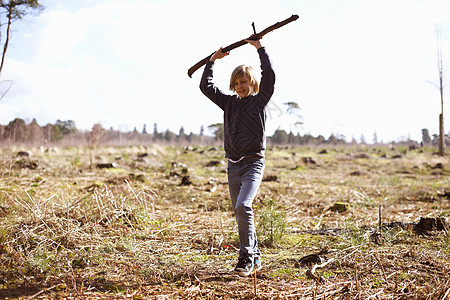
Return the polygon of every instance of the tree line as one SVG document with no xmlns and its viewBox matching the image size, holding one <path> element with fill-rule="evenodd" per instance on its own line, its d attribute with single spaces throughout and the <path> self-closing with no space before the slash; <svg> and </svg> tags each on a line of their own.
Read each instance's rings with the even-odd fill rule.
<svg viewBox="0 0 450 300">
<path fill-rule="evenodd" d="M 221 144 L 223 140 L 223 123 L 212 124 L 207 127 L 208 133 L 202 125 L 198 133 L 187 133 L 182 126 L 177 133 L 168 129 L 159 132 L 156 122 L 152 130 L 148 130 L 145 123 L 141 131 L 135 127 L 132 131 L 123 132 L 112 128 L 106 129 L 99 124 L 95 124 L 90 130 L 79 130 L 73 120 L 58 120 L 53 124 L 48 123 L 44 126 L 40 126 L 35 119 L 28 123 L 23 119 L 17 118 L 5 125 L 0 125 L 0 141 L 2 146 L 21 145 L 41 146 L 46 145 L 107 145 L 115 146 L 128 145 L 136 145 L 156 143 L 179 144 Z M 359 143 L 354 139 L 348 143 L 344 135 L 332 134 L 327 138 L 321 135 L 315 136 L 308 134 L 302 135 L 281 129 L 277 129 L 272 136 L 268 136 L 268 143 L 276 145 L 333 145 L 366 144 L 364 136 Z M 434 146 L 438 144 L 439 136 L 434 134 L 431 138 L 428 129 L 423 129 L 420 143 L 426 146 Z M 416 141 L 408 140 L 402 142 L 409 144 L 420 144 Z M 376 134 L 374 134 L 373 143 L 378 144 Z M 447 145 L 449 141 L 447 137 Z"/>
</svg>

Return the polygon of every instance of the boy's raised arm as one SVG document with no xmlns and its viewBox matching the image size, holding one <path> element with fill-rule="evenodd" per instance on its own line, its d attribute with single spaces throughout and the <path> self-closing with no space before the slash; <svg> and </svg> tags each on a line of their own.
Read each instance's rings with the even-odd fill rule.
<svg viewBox="0 0 450 300">
<path fill-rule="evenodd" d="M 250 44 L 254 46 L 257 50 L 262 47 L 262 45 L 259 39 L 257 40 L 252 40 L 246 39 L 245 41 Z"/>
<path fill-rule="evenodd" d="M 230 54 L 230 51 L 226 52 L 222 52 L 223 47 L 222 47 L 212 55 L 209 60 L 212 62 L 215 62 L 215 60 L 220 59 Z"/>
<path fill-rule="evenodd" d="M 214 62 L 216 61 L 214 60 L 220 59 L 230 54 L 230 51 L 225 52 L 221 51 L 223 50 L 223 47 L 222 47 L 214 53 L 210 58 L 209 61 Z M 250 44 L 254 46 L 257 50 L 262 47 L 260 40 L 254 40 L 246 39 L 245 41 Z"/>
<path fill-rule="evenodd" d="M 261 77 L 259 93 L 263 101 L 264 105 L 267 105 L 274 91 L 275 78 L 275 74 L 265 48 L 260 45 L 262 44 L 257 44 L 253 46 L 255 46 L 259 54 L 261 62 Z"/>
</svg>

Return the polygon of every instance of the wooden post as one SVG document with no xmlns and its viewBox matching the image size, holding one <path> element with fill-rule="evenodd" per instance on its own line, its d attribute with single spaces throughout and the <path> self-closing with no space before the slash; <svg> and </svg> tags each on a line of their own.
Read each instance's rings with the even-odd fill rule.
<svg viewBox="0 0 450 300">
<path fill-rule="evenodd" d="M 440 156 L 444 156 L 445 152 L 444 147 L 445 149 L 445 143 L 444 122 L 443 115 L 444 111 L 443 106 L 443 72 L 444 74 L 443 67 L 442 51 L 441 42 L 441 35 L 440 28 L 439 26 L 436 30 L 437 38 L 437 52 L 438 60 L 439 82 L 440 97 L 441 105 L 441 113 L 439 116 L 439 154 Z"/>
<path fill-rule="evenodd" d="M 444 156 L 445 152 L 445 142 L 444 123 L 443 114 L 442 112 L 439 116 L 439 154 L 440 156 Z"/>
<path fill-rule="evenodd" d="M 381 211 L 381 208 L 382 210 L 381 205 L 379 205 L 379 220 L 378 224 L 380 236 L 381 236 L 382 222 L 382 218 L 381 220 L 382 216 Z"/>
<path fill-rule="evenodd" d="M 90 146 L 89 144 L 90 152 L 90 169 L 92 172 L 93 168 L 93 158 L 94 142 L 94 130 L 92 130 L 90 134 Z"/>
<path fill-rule="evenodd" d="M 257 287 L 256 276 L 256 272 L 258 271 L 254 270 L 254 277 L 253 279 L 254 283 L 253 281 L 254 285 L 254 295 L 256 299 L 257 297 Z"/>
</svg>

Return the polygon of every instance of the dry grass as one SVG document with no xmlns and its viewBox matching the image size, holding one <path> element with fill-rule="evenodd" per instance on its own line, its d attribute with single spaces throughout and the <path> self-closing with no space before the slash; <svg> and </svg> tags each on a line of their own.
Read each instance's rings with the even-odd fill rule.
<svg viewBox="0 0 450 300">
<path fill-rule="evenodd" d="M 326 154 L 319 154 L 320 148 L 270 149 L 267 153 L 266 175 L 274 180 L 263 182 L 254 205 L 256 216 L 260 215 L 269 199 L 286 215 L 286 234 L 270 246 L 262 243 L 263 269 L 253 278 L 242 278 L 231 273 L 237 258 L 237 230 L 229 204 L 223 152 L 219 149 L 202 148 L 152 147 L 96 148 L 96 162 L 117 162 L 118 168 L 89 170 L 89 149 L 69 148 L 41 152 L 33 148 L 33 157 L 17 157 L 17 149 L 4 150 L 0 157 L 0 298 L 41 299 L 51 298 L 84 299 L 350 299 L 445 299 L 450 296 L 450 236 L 447 230 L 418 234 L 410 227 L 422 217 L 450 217 L 450 158 L 434 156 L 429 149 L 411 151 L 383 148 L 329 148 Z M 326 263 L 316 269 L 315 279 L 308 274 L 310 267 L 298 263 L 300 258 L 311 253 L 319 254 Z M 378 230 L 378 216 L 380 205 L 382 214 L 381 241 L 372 239 Z M 329 208 L 337 202 L 345 203 L 349 210 L 336 213 Z M 184 176 L 189 176 L 190 185 L 180 185 Z M 205 166 L 212 161 L 219 161 L 215 166 Z M 394 226 L 393 222 L 402 222 L 401 226 Z M 144 152 L 149 156 L 139 157 Z"/>
</svg>

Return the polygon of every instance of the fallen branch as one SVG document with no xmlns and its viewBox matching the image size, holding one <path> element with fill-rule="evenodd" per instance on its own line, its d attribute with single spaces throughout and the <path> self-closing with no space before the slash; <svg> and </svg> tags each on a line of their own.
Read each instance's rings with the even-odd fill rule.
<svg viewBox="0 0 450 300">
<path fill-rule="evenodd" d="M 256 275 L 257 271 L 255 269 L 254 273 L 254 277 L 253 279 L 254 283 L 253 281 L 254 285 L 254 294 L 256 299 L 257 297 L 257 286 Z"/>
<path fill-rule="evenodd" d="M 33 299 L 40 295 L 41 294 L 56 288 L 66 284 L 62 283 L 61 283 L 45 289 L 44 289 L 33 295 L 26 299 Z"/>
<path fill-rule="evenodd" d="M 162 232 L 176 227 L 186 226 L 188 224 L 177 224 L 179 225 L 174 225 L 164 228 L 160 230 L 159 230 L 153 234 L 152 235 L 151 237 L 155 237 Z"/>
<path fill-rule="evenodd" d="M 374 256 L 378 263 L 381 269 L 383 277 L 386 283 L 387 283 L 387 278 L 382 264 L 377 254 L 375 252 Z"/>
<path fill-rule="evenodd" d="M 307 270 L 306 272 L 306 276 L 311 279 L 313 279 L 319 282 L 325 282 L 325 279 L 321 276 L 317 276 L 315 273 L 315 272 L 317 268 L 321 268 L 336 260 L 333 258 L 321 264 L 316 264 L 312 265 L 311 269 Z"/>
</svg>

